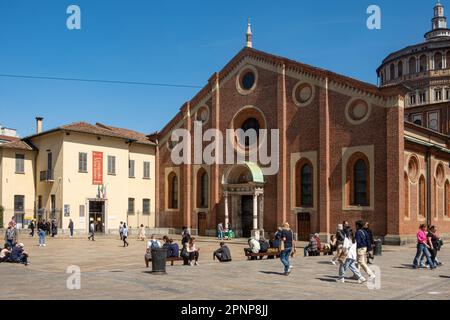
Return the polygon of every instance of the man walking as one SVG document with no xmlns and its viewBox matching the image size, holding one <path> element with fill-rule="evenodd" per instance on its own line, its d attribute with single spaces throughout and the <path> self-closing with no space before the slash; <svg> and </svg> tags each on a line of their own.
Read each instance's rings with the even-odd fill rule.
<svg viewBox="0 0 450 320">
<path fill-rule="evenodd" d="M 68 226 L 68 227 L 70 231 L 70 238 L 73 238 L 74 232 L 74 224 L 71 218 Z"/>
<path fill-rule="evenodd" d="M 290 265 L 289 258 L 295 251 L 295 249 L 293 241 L 293 232 L 290 228 L 290 227 L 289 223 L 285 222 L 283 226 L 283 228 L 281 236 L 281 246 L 280 259 L 282 263 L 284 266 L 284 275 L 289 276 L 290 272 L 291 272 L 292 266 Z"/>
<path fill-rule="evenodd" d="M 371 244 L 367 232 L 363 229 L 364 225 L 362 221 L 356 221 L 356 229 L 357 229 L 355 238 L 357 246 L 357 258 L 358 266 L 364 270 L 369 276 L 369 281 L 375 280 L 375 275 L 372 270 L 368 267 L 367 262 L 367 252 L 371 250 Z"/>
<path fill-rule="evenodd" d="M 38 228 L 39 244 L 40 247 L 44 247 L 46 246 L 45 242 L 46 232 L 46 227 L 44 222 L 42 221 L 41 220 L 38 224 Z"/>
<path fill-rule="evenodd" d="M 94 222 L 91 222 L 90 226 L 89 227 L 89 235 L 88 240 L 96 241 L 95 240 L 95 227 Z"/>
<path fill-rule="evenodd" d="M 121 221 L 119 226 L 119 230 L 120 240 L 123 240 L 123 228 L 124 230 L 123 226 L 123 222 Z"/>
<path fill-rule="evenodd" d="M 29 235 L 32 237 L 34 237 L 35 231 L 35 224 L 33 220 L 31 220 L 29 224 L 29 228 L 31 231 Z"/>
</svg>

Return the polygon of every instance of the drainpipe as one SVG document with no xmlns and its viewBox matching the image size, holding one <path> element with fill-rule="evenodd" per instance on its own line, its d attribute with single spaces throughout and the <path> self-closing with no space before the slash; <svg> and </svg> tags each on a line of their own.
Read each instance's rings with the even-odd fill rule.
<svg viewBox="0 0 450 320">
<path fill-rule="evenodd" d="M 427 147 L 426 158 L 426 175 L 427 187 L 426 189 L 427 201 L 426 220 L 428 225 L 431 225 L 431 219 L 432 215 L 431 210 L 431 197 L 432 183 L 431 162 L 431 149 Z"/>
</svg>

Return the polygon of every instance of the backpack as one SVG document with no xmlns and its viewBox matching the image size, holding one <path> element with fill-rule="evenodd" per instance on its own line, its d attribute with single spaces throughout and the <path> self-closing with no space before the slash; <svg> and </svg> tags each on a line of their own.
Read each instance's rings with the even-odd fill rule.
<svg viewBox="0 0 450 320">
<path fill-rule="evenodd" d="M 260 240 L 259 242 L 260 244 L 260 251 L 261 253 L 265 253 L 267 252 L 269 248 L 269 243 L 268 245 L 267 241 Z"/>
<path fill-rule="evenodd" d="M 152 251 L 154 249 L 160 249 L 160 245 L 159 245 L 158 241 L 151 241 L 151 247 Z"/>
</svg>

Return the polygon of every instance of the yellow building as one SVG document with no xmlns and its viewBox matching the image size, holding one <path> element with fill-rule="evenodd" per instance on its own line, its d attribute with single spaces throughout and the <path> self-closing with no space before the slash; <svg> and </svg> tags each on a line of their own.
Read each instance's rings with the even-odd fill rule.
<svg viewBox="0 0 450 320">
<path fill-rule="evenodd" d="M 142 224 L 150 229 L 155 227 L 155 185 L 156 145 L 143 134 L 130 130 L 108 126 L 98 123 L 94 125 L 82 122 L 62 126 L 42 133 L 42 118 L 37 118 L 37 134 L 21 140 L 0 145 L 0 187 L 0 203 L 4 209 L 4 226 L 14 215 L 20 227 L 26 226 L 31 218 L 40 219 L 56 219 L 60 228 L 67 229 L 71 218 L 74 223 L 75 230 L 86 232 L 91 221 L 95 222 L 97 232 L 105 232 L 118 229 L 120 221 L 128 222 L 129 227 L 136 228 Z"/>
</svg>

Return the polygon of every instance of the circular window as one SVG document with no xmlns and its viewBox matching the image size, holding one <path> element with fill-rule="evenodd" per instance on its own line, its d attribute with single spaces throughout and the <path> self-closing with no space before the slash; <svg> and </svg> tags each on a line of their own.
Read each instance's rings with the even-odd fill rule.
<svg viewBox="0 0 450 320">
<path fill-rule="evenodd" d="M 242 88 L 246 90 L 251 90 L 255 83 L 255 74 L 251 71 L 249 71 L 245 73 L 242 78 L 241 83 Z"/>
<path fill-rule="evenodd" d="M 256 87 L 258 79 L 258 73 L 255 67 L 251 66 L 245 66 L 240 72 L 237 77 L 236 81 L 236 85 L 237 89 L 240 94 L 245 95 L 249 94 L 254 91 Z"/>
<path fill-rule="evenodd" d="M 298 83 L 294 88 L 293 93 L 293 97 L 294 103 L 298 106 L 305 106 L 310 103 L 314 95 L 315 90 L 313 86 L 311 84 L 307 83 Z"/>
<path fill-rule="evenodd" d="M 248 106 L 241 109 L 234 117 L 231 124 L 234 134 L 231 136 L 233 137 L 231 142 L 234 146 L 236 150 L 241 151 L 248 151 L 257 150 L 257 146 L 259 146 L 266 140 L 265 134 L 261 134 L 261 130 L 266 129 L 266 122 L 264 116 L 260 110 L 252 106 Z M 237 134 L 239 129 L 241 133 L 244 133 L 243 137 Z M 253 131 L 257 136 L 250 136 Z"/>
<path fill-rule="evenodd" d="M 371 110 L 370 105 L 365 101 L 361 99 L 357 98 L 349 102 L 346 108 L 346 117 L 348 121 L 352 124 L 356 125 L 360 124 L 364 122 L 369 118 Z"/>
<path fill-rule="evenodd" d="M 207 106 L 203 106 L 201 107 L 200 107 L 196 114 L 196 121 L 198 121 L 202 123 L 202 124 L 206 123 L 209 119 L 209 110 Z"/>
<path fill-rule="evenodd" d="M 444 165 L 443 167 L 442 163 L 439 163 L 436 170 L 436 181 L 439 186 L 443 186 L 445 178 L 445 174 Z"/>
<path fill-rule="evenodd" d="M 408 163 L 408 173 L 409 177 L 412 182 L 416 182 L 418 177 L 419 169 L 419 162 L 416 156 L 411 156 L 411 157 Z"/>
</svg>

